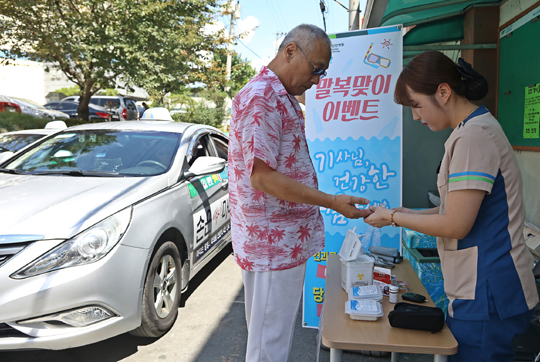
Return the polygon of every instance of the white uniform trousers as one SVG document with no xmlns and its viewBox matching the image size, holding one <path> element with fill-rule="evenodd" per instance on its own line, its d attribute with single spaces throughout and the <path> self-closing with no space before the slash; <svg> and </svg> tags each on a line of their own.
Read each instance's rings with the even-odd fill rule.
<svg viewBox="0 0 540 362">
<path fill-rule="evenodd" d="M 291 269 L 275 271 L 257 272 L 242 270 L 245 298 L 245 308 L 248 333 L 248 339 L 246 355 L 246 362 L 286 362 L 288 358 L 292 344 L 293 333 L 303 289 L 306 263 Z"/>
</svg>

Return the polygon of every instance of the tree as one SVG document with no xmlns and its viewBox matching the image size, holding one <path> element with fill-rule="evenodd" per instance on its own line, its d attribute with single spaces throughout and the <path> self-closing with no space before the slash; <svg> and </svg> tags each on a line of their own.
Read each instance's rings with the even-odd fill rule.
<svg viewBox="0 0 540 362">
<path fill-rule="evenodd" d="M 216 107 L 212 108 L 203 103 L 191 103 L 188 109 L 187 113 L 175 115 L 174 119 L 180 121 L 185 122 L 206 124 L 218 128 L 220 128 L 226 115 L 225 105 L 225 101 L 227 97 L 233 98 L 238 92 L 256 73 L 247 60 L 243 60 L 238 53 L 232 53 L 231 80 L 226 82 L 226 49 L 220 49 L 215 52 L 213 61 L 201 80 L 205 82 L 206 86 L 199 88 L 183 88 L 187 91 L 196 92 L 204 98 L 214 103 Z M 171 101 L 174 97 L 179 100 L 181 96 L 175 95 L 171 95 Z"/>
<path fill-rule="evenodd" d="M 211 127 L 221 128 L 224 117 L 224 113 L 222 108 L 211 108 L 201 103 L 195 103 L 193 106 L 189 107 L 187 113 L 179 113 L 172 116 L 175 121 L 190 123 L 203 124 L 213 126 Z"/>
<path fill-rule="evenodd" d="M 56 92 L 61 93 L 67 96 L 72 96 L 81 94 L 80 93 L 80 89 L 79 87 L 75 85 L 75 86 L 67 88 L 68 87 L 61 88 L 56 90 Z M 100 93 L 102 95 L 112 96 L 116 96 L 119 92 L 115 89 L 110 88 L 106 89 L 102 89 Z"/>
<path fill-rule="evenodd" d="M 240 54 L 233 51 L 231 61 L 231 77 L 229 82 L 226 81 L 226 66 L 227 54 L 225 49 L 220 49 L 214 53 L 213 62 L 208 72 L 204 75 L 203 80 L 207 85 L 207 89 L 204 93 L 205 97 L 213 101 L 217 107 L 223 106 L 226 97 L 233 98 L 240 90 L 257 72 L 254 70 L 249 61 L 241 58 Z"/>
<path fill-rule="evenodd" d="M 168 99 L 168 104 L 170 108 L 177 108 L 182 109 L 185 104 L 189 107 L 192 107 L 196 104 L 192 97 L 192 88 L 186 87 L 182 87 L 175 92 L 177 93 L 171 93 Z"/>
<path fill-rule="evenodd" d="M 210 33 L 204 30 L 213 22 L 217 9 L 217 0 L 59 0 L 0 0 L 0 47 L 6 55 L 6 61 L 23 57 L 31 60 L 56 63 L 66 76 L 79 87 L 81 97 L 78 112 L 82 119 L 88 120 L 88 104 L 91 96 L 101 89 L 114 87 L 117 79 L 121 79 L 128 88 L 135 85 L 143 87 L 150 93 L 166 93 L 178 87 L 200 79 L 210 65 L 209 59 L 204 59 L 227 40 L 222 32 Z"/>
<path fill-rule="evenodd" d="M 73 86 L 71 87 L 66 87 L 55 90 L 56 92 L 61 93 L 67 96 L 71 96 L 78 95 L 80 94 L 80 90 L 78 86 Z"/>
</svg>

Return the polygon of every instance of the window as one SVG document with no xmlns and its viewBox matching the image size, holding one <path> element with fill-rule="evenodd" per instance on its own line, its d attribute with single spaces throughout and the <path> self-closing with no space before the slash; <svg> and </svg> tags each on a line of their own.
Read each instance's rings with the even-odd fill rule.
<svg viewBox="0 0 540 362">
<path fill-rule="evenodd" d="M 64 103 L 60 103 L 60 110 L 76 110 L 78 106 L 79 105 L 74 103 L 68 102 L 62 102 Z"/>
<path fill-rule="evenodd" d="M 96 98 L 92 97 L 90 102 L 101 106 L 109 110 L 119 108 L 120 104 L 120 103 L 119 99 L 109 98 Z"/>
<path fill-rule="evenodd" d="M 189 162 L 190 167 L 198 157 L 211 156 L 211 155 L 209 151 L 209 142 L 208 135 L 203 135 L 198 138 L 193 147 L 191 150 L 191 159 Z"/>
<path fill-rule="evenodd" d="M 217 151 L 217 157 L 227 160 L 228 160 L 228 141 L 224 138 L 216 135 L 212 135 L 212 138 Z"/>
<path fill-rule="evenodd" d="M 132 110 L 137 110 L 136 105 L 135 107 L 135 102 L 132 100 L 126 99 L 125 102 L 126 100 L 126 105 L 127 109 Z"/>
<path fill-rule="evenodd" d="M 47 104 L 46 103 L 45 108 L 55 110 L 55 109 L 59 109 L 61 107 L 61 103 L 57 102 L 52 102 Z"/>
<path fill-rule="evenodd" d="M 0 135 L 0 152 L 9 151 L 15 152 L 24 147 L 46 136 L 45 135 L 27 134 L 13 134 L 11 135 Z"/>
</svg>

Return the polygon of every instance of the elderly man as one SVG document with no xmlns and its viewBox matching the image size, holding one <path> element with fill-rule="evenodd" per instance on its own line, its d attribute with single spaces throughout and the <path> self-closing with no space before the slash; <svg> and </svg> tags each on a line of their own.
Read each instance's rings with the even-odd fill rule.
<svg viewBox="0 0 540 362">
<path fill-rule="evenodd" d="M 295 96 L 302 94 L 325 76 L 331 57 L 331 41 L 325 32 L 316 26 L 303 24 L 290 31 L 283 41 L 275 58 L 237 94 L 233 102 L 229 147 L 230 199 L 233 246 L 236 261 L 241 268 L 244 285 L 246 317 L 248 329 L 246 362 L 262 361 L 286 362 L 290 351 L 295 321 L 301 297 L 306 263 L 309 258 L 324 248 L 324 225 L 318 206 L 330 208 L 349 218 L 365 217 L 370 214 L 370 210 L 359 210 L 354 204 L 367 204 L 369 200 L 346 195 L 330 195 L 319 191 L 315 170 L 310 158 L 305 136 L 303 115 Z"/>
</svg>

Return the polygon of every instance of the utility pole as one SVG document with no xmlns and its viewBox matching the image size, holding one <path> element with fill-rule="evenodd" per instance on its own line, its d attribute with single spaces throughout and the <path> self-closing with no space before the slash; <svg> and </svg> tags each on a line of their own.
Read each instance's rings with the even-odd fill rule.
<svg viewBox="0 0 540 362">
<path fill-rule="evenodd" d="M 279 47 L 278 45 L 279 37 L 281 35 L 285 35 L 288 33 L 284 32 L 277 32 L 275 33 L 276 35 L 276 48 L 275 52 L 277 55 Z"/>
<path fill-rule="evenodd" d="M 327 13 L 326 5 L 324 1 L 325 0 L 320 0 L 320 4 L 319 2 L 321 12 L 322 14 L 323 22 L 324 26 L 324 30 L 325 32 L 327 31 L 326 28 L 325 13 Z"/>
<path fill-rule="evenodd" d="M 359 4 L 360 0 L 349 0 L 349 30 L 358 30 L 359 28 L 359 21 L 360 15 Z"/>
<path fill-rule="evenodd" d="M 226 82 L 229 82 L 231 78 L 232 56 L 232 50 L 233 44 L 232 40 L 234 36 L 234 28 L 235 20 L 240 18 L 240 13 L 241 7 L 238 0 L 235 4 L 234 0 L 231 0 L 230 4 L 231 8 L 230 13 L 231 17 L 230 24 L 230 30 L 229 37 L 227 54 L 226 69 Z M 226 85 L 225 92 L 229 91 L 230 87 Z"/>
</svg>

